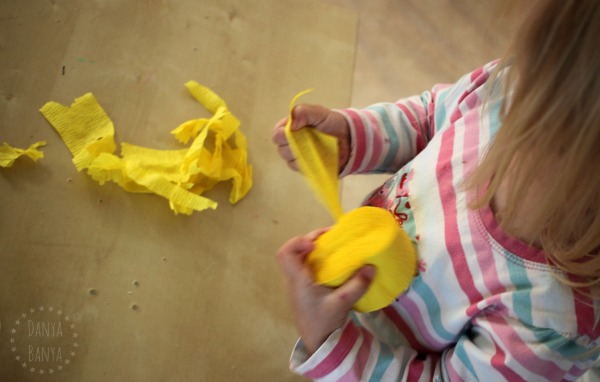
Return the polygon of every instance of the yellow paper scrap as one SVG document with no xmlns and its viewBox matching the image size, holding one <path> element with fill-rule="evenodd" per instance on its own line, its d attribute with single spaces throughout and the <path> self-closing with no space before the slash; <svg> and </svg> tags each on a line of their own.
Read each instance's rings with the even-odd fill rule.
<svg viewBox="0 0 600 382">
<path fill-rule="evenodd" d="M 12 167 L 15 160 L 22 156 L 26 156 L 35 161 L 39 159 L 44 157 L 44 153 L 37 148 L 47 145 L 45 141 L 40 141 L 33 144 L 26 149 L 17 148 L 13 147 L 6 143 L 0 146 L 0 167 Z"/>
<path fill-rule="evenodd" d="M 73 161 L 78 171 L 89 167 L 94 160 L 102 153 L 113 153 L 116 147 L 114 140 L 114 127 L 112 122 L 90 92 L 75 100 L 70 108 L 55 102 L 48 102 L 40 110 L 49 123 L 55 128 L 73 155 Z"/>
<path fill-rule="evenodd" d="M 240 123 L 231 113 L 222 99 L 209 89 L 191 80 L 186 85 L 191 94 L 207 109 L 213 113 L 212 117 L 184 122 L 172 132 L 178 140 L 184 144 L 192 140 L 189 147 L 178 150 L 160 150 L 122 143 L 120 156 L 115 155 L 114 128 L 113 123 L 91 93 L 76 99 L 70 108 L 50 101 L 39 110 L 59 134 L 73 155 L 73 161 L 79 171 L 86 169 L 89 175 L 101 185 L 112 180 L 128 192 L 154 193 L 168 199 L 171 209 L 176 213 L 190 214 L 194 211 L 217 208 L 217 202 L 200 195 L 222 181 L 232 180 L 232 187 L 229 200 L 232 204 L 242 199 L 252 186 L 252 168 L 247 163 L 247 147 L 245 138 L 239 129 Z"/>
<path fill-rule="evenodd" d="M 366 264 L 376 267 L 376 273 L 368 292 L 352 307 L 357 311 L 368 312 L 380 309 L 390 304 L 403 291 L 408 287 L 414 275 L 417 264 L 415 251 L 409 236 L 402 230 L 388 211 L 380 208 L 365 206 L 353 210 L 342 216 L 333 228 L 317 238 L 314 251 L 307 256 L 307 262 L 313 272 L 316 282 L 331 287 L 338 287 L 353 276 L 355 272 Z"/>
<path fill-rule="evenodd" d="M 186 144 L 192 138 L 196 136 L 208 125 L 208 129 L 211 129 L 219 133 L 224 139 L 228 139 L 234 131 L 238 129 L 240 123 L 229 111 L 224 101 L 217 95 L 209 89 L 201 85 L 194 81 L 189 81 L 185 85 L 193 96 L 197 100 L 208 110 L 214 114 L 210 119 L 203 118 L 186 122 L 171 132 L 180 142 Z"/>
<path fill-rule="evenodd" d="M 303 128 L 291 132 L 292 112 L 294 105 L 298 98 L 313 90 L 305 90 L 294 97 L 290 103 L 288 120 L 285 129 L 285 134 L 300 171 L 305 177 L 310 186 L 332 217 L 336 220 L 344 215 L 339 196 L 338 165 L 338 148 L 337 139 L 333 136 L 321 132 L 313 128 Z"/>
<path fill-rule="evenodd" d="M 297 99 L 311 90 L 307 90 L 295 95 L 290 104 L 288 121 L 285 130 L 285 134 L 300 171 L 320 201 L 337 222 L 331 229 L 316 239 L 315 248 L 307 257 L 307 262 L 317 283 L 332 287 L 340 286 L 351 277 L 362 267 L 369 264 L 376 268 L 376 274 L 368 291 L 353 307 L 357 311 L 368 312 L 380 309 L 390 304 L 403 291 L 408 287 L 415 273 L 416 267 L 416 254 L 410 238 L 398 225 L 392 215 L 384 209 L 372 207 L 360 207 L 346 214 L 343 213 L 339 196 L 338 168 L 338 145 L 335 137 L 325 134 L 313 128 L 303 128 L 291 132 L 292 110 Z"/>
</svg>

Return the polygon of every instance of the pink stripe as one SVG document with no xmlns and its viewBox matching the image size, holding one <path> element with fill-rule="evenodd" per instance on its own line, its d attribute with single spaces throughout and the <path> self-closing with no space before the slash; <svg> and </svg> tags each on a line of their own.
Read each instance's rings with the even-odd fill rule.
<svg viewBox="0 0 600 382">
<path fill-rule="evenodd" d="M 431 351 L 425 348 L 421 343 L 413 334 L 413 329 L 407 324 L 393 307 L 394 306 L 388 306 L 382 310 L 388 318 L 396 327 L 409 343 L 412 348 L 419 352 L 425 353 L 429 353 Z"/>
<path fill-rule="evenodd" d="M 508 308 L 502 300 L 504 294 L 496 294 L 493 291 L 492 294 L 476 304 L 470 305 L 467 309 L 467 314 L 471 315 L 475 315 L 484 310 L 491 307 L 498 314 L 503 314 L 508 315 L 510 311 L 509 306 Z M 504 285 L 499 285 L 492 290 L 506 289 Z"/>
<path fill-rule="evenodd" d="M 452 349 L 447 353 L 445 365 L 446 363 L 446 372 L 447 370 L 449 376 L 449 380 L 454 382 L 455 381 L 457 382 L 464 381 L 464 379 L 458 372 L 455 368 L 453 364 L 453 361 L 461 362 L 459 358 L 457 357 L 453 357 L 454 351 L 454 349 Z"/>
<path fill-rule="evenodd" d="M 435 111 L 436 105 L 435 101 L 437 98 L 437 94 L 433 93 L 432 95 L 432 99 L 429 104 L 428 106 L 429 114 L 429 135 L 428 139 L 430 140 L 435 134 L 436 133 L 435 128 L 436 127 L 435 120 Z"/>
<path fill-rule="evenodd" d="M 428 355 L 429 363 L 429 372 L 427 376 L 426 376 L 428 380 L 430 380 L 434 374 L 436 370 L 438 364 L 440 363 L 441 359 L 441 354 L 443 353 L 436 353 L 438 354 L 434 354 Z"/>
<path fill-rule="evenodd" d="M 423 373 L 425 366 L 425 361 L 417 358 L 410 362 L 408 366 L 407 378 L 407 382 L 415 381 L 419 381 Z"/>
<path fill-rule="evenodd" d="M 488 71 L 484 71 L 484 67 L 480 67 L 471 73 L 470 78 L 471 84 L 472 82 L 472 87 L 474 87 L 478 88 L 486 81 L 489 76 Z M 483 74 L 485 74 L 483 78 L 479 77 Z"/>
<path fill-rule="evenodd" d="M 475 127 L 476 125 L 478 128 L 476 129 L 472 129 L 478 131 L 479 129 L 479 125 L 480 125 L 479 120 L 472 121 L 472 125 L 468 124 L 467 119 L 467 117 L 468 119 L 470 114 L 474 114 L 478 117 L 480 116 L 478 115 L 476 107 L 477 105 L 480 101 L 479 95 L 476 93 L 471 93 L 464 99 L 464 103 L 466 104 L 469 111 L 465 116 L 465 126 Z"/>
<path fill-rule="evenodd" d="M 453 187 L 453 170 L 451 161 L 453 152 L 453 147 L 456 127 L 453 125 L 443 133 L 438 161 L 436 165 L 436 175 L 439 186 L 440 199 L 443 205 L 445 230 L 445 241 L 451 260 L 454 271 L 460 286 L 469 299 L 471 305 L 481 300 L 482 296 L 475 287 L 474 280 L 468 265 L 464 250 L 461 243 L 457 219 L 457 204 L 455 191 Z M 456 115 L 452 117 L 458 119 Z"/>
<path fill-rule="evenodd" d="M 500 294 L 506 291 L 506 287 L 499 278 L 498 271 L 494 260 L 493 249 L 489 240 L 481 235 L 478 228 L 478 212 L 469 210 L 468 213 L 468 220 L 472 238 L 472 243 L 475 251 L 478 255 L 476 256 L 479 267 L 482 271 L 483 276 L 483 281 L 487 289 L 493 294 Z"/>
<path fill-rule="evenodd" d="M 490 314 L 486 316 L 488 323 L 492 326 L 492 330 L 505 347 L 512 349 L 511 356 L 522 366 L 534 374 L 542 376 L 549 380 L 556 379 L 557 376 L 563 376 L 565 371 L 552 362 L 540 358 L 532 350 L 527 343 L 525 343 L 511 325 L 502 317 Z M 502 358 L 502 364 L 498 363 L 493 365 L 503 366 L 497 370 L 501 371 L 508 368 L 504 365 L 504 358 Z M 496 346 L 498 357 L 504 357 L 503 350 Z"/>
<path fill-rule="evenodd" d="M 590 297 L 587 296 L 580 292 L 574 291 L 574 308 L 578 326 L 577 333 L 585 334 L 593 338 L 597 338 L 600 334 L 600 325 L 595 325 L 595 313 L 594 304 Z M 583 290 L 582 292 L 589 293 L 589 290 Z"/>
<path fill-rule="evenodd" d="M 483 281 L 487 289 L 495 295 L 505 292 L 506 288 L 500 280 L 493 254 L 493 250 L 488 237 L 482 237 L 479 227 L 478 213 L 468 209 L 468 221 L 471 235 L 471 239 L 475 252 L 479 267 L 483 272 Z M 469 131 L 464 133 L 463 158 L 463 175 L 466 180 L 472 172 L 477 166 L 479 158 L 479 150 L 480 114 L 474 110 L 465 115 L 465 129 L 469 128 Z M 470 192 L 467 199 L 467 203 L 474 201 L 475 193 Z"/>
<path fill-rule="evenodd" d="M 466 104 L 468 109 L 473 109 L 479 100 L 477 93 L 472 92 L 482 87 L 489 77 L 489 73 L 483 72 L 483 68 L 480 68 L 475 71 L 471 73 L 470 79 L 470 83 L 465 91 L 461 95 L 457 101 L 457 108 L 451 117 L 450 122 L 452 124 L 462 117 L 460 108 L 464 102 Z"/>
<path fill-rule="evenodd" d="M 363 341 L 357 354 L 356 359 L 352 367 L 340 380 L 340 382 L 360 381 L 369 358 L 371 348 L 372 340 L 372 336 L 367 331 L 363 330 Z"/>
<path fill-rule="evenodd" d="M 491 363 L 493 367 L 497 370 L 504 376 L 507 381 L 526 381 L 521 377 L 515 372 L 506 366 L 506 356 L 503 350 L 495 343 L 496 352 L 491 359 Z"/>
<path fill-rule="evenodd" d="M 377 127 L 380 125 L 375 116 L 371 112 L 367 112 L 366 115 L 373 127 L 371 130 L 373 135 L 372 144 L 371 150 L 372 150 L 370 163 L 369 161 L 366 169 L 362 169 L 362 171 L 376 169 L 382 153 L 382 142 L 383 140 L 380 128 Z"/>
<path fill-rule="evenodd" d="M 575 364 L 569 371 L 567 377 L 571 377 L 568 379 L 573 380 L 574 380 L 578 378 L 584 374 L 587 370 L 588 369 L 583 369 L 577 366 L 579 365 Z"/>
<path fill-rule="evenodd" d="M 353 323 L 349 323 L 343 331 L 339 340 L 332 350 L 318 366 L 306 373 L 307 376 L 314 379 L 323 377 L 329 374 L 339 366 L 350 352 L 359 335 L 357 328 L 355 327 Z"/>
<path fill-rule="evenodd" d="M 410 109 L 409 109 L 403 104 L 399 103 L 395 105 L 397 105 L 403 112 L 408 119 L 412 128 L 416 133 L 416 150 L 415 155 L 422 151 L 426 145 L 425 139 L 424 139 L 422 130 L 419 128 L 419 124 L 418 120 Z M 418 109 L 418 106 L 413 102 L 409 103 L 413 108 Z M 426 111 L 421 105 L 421 109 L 424 113 Z M 422 120 L 425 120 L 425 116 L 423 116 Z M 416 117 L 419 117 L 418 113 Z"/>
<path fill-rule="evenodd" d="M 356 139 L 353 143 L 355 152 L 354 161 L 350 170 L 350 173 L 355 173 L 358 169 L 364 159 L 365 154 L 366 150 L 366 143 L 365 128 L 361 119 L 359 115 L 355 111 L 351 110 L 346 110 L 346 112 L 350 117 L 353 123 L 354 127 L 354 131 L 356 135 Z"/>
</svg>

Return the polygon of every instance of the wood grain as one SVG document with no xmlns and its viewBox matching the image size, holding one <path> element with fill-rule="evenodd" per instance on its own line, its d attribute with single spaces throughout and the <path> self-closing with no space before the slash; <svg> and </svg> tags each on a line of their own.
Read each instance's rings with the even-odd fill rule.
<svg viewBox="0 0 600 382">
<path fill-rule="evenodd" d="M 246 3 L 231 0 L 63 1 L 9 0 L 0 2 L 0 140 L 22 148 L 38 140 L 46 140 L 45 158 L 35 165 L 23 158 L 10 169 L 0 169 L 0 380 L 30 380 L 54 370 L 62 381 L 237 381 L 297 381 L 288 369 L 288 358 L 296 338 L 281 276 L 273 256 L 281 244 L 291 237 L 331 223 L 327 213 L 317 205 L 299 175 L 288 170 L 270 141 L 274 123 L 286 113 L 291 96 L 308 86 L 321 88 L 307 100 L 346 107 L 349 103 L 356 33 L 356 13 L 319 1 L 260 0 Z M 191 79 L 208 86 L 225 99 L 231 111 L 242 121 L 241 129 L 248 138 L 250 161 L 254 168 L 254 186 L 246 198 L 234 206 L 228 204 L 229 185 L 222 185 L 206 195 L 219 201 L 218 210 L 175 217 L 166 200 L 154 195 L 128 194 L 114 184 L 100 186 L 83 173 L 77 173 L 62 141 L 37 110 L 50 99 L 67 105 L 86 92 L 92 92 L 114 122 L 117 141 L 164 149 L 180 147 L 168 132 L 185 120 L 209 116 L 183 86 Z M 30 335 L 29 323 L 63 323 L 62 336 Z M 35 348 L 63 347 L 61 373 L 56 362 L 36 358 Z M 333 60 L 342 60 L 338 66 L 328 66 Z M 78 334 L 75 349 L 70 336 Z"/>
</svg>

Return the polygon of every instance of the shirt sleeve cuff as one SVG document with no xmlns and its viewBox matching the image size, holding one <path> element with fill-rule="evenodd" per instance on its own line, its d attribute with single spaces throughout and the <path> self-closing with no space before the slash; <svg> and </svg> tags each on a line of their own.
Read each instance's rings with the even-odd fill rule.
<svg viewBox="0 0 600 382">
<path fill-rule="evenodd" d="M 344 325 L 330 334 L 323 344 L 310 356 L 303 343 L 301 337 L 296 343 L 290 359 L 290 370 L 297 374 L 304 375 L 311 377 L 315 377 L 326 369 L 330 359 L 333 353 L 341 351 L 339 355 L 348 353 L 348 350 L 352 348 L 357 340 L 356 336 L 357 330 L 351 319 L 348 319 Z M 340 357 L 335 356 L 336 359 L 341 362 Z"/>
<path fill-rule="evenodd" d="M 349 129 L 350 138 L 349 147 L 349 157 L 347 162 L 344 168 L 340 171 L 339 177 L 342 178 L 347 175 L 351 174 L 352 163 L 356 162 L 355 161 L 356 155 L 356 132 L 355 130 L 356 128 L 351 118 L 348 114 L 346 110 L 340 109 L 332 110 L 342 115 L 345 119 L 348 125 Z"/>
</svg>

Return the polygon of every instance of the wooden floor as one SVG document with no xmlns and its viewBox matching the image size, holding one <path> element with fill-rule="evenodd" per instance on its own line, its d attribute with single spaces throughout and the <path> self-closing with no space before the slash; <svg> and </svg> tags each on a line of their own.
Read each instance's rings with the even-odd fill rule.
<svg viewBox="0 0 600 382">
<path fill-rule="evenodd" d="M 453 82 L 462 75 L 502 55 L 505 50 L 516 24 L 515 10 L 508 10 L 508 0 L 323 0 L 356 11 L 359 17 L 358 39 L 354 74 L 352 107 L 363 107 L 381 101 L 392 101 L 430 89 L 435 83 Z M 345 178 L 342 195 L 345 210 L 356 207 L 368 192 L 380 184 L 385 179 L 386 175 L 370 175 Z"/>
</svg>

